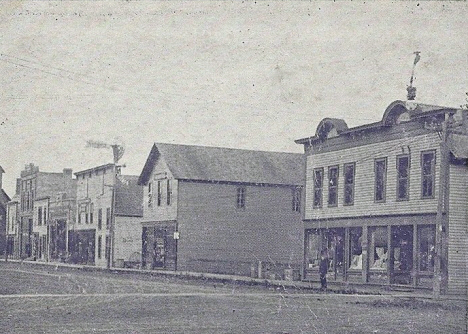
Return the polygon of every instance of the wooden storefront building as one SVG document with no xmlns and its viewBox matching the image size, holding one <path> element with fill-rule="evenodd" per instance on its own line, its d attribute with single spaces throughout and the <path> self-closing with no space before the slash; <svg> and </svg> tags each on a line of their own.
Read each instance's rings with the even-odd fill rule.
<svg viewBox="0 0 468 334">
<path fill-rule="evenodd" d="M 144 211 L 142 223 L 142 254 L 143 267 L 147 269 L 161 269 L 263 276 L 273 275 L 282 276 L 285 268 L 299 268 L 302 260 L 301 194 L 304 176 L 303 155 L 294 153 L 268 152 L 223 148 L 155 143 L 152 148 L 138 182 L 144 186 Z M 258 272 L 259 262 L 264 264 Z"/>
<path fill-rule="evenodd" d="M 437 226 L 441 237 L 441 249 L 440 253 L 442 291 L 449 293 L 466 292 L 468 247 L 467 233 L 468 217 L 468 158 L 467 111 L 443 107 L 400 101 L 395 101 L 388 106 L 381 121 L 351 128 L 342 120 L 326 118 L 321 121 L 314 136 L 295 141 L 304 146 L 306 157 L 306 184 L 304 217 L 304 274 L 306 279 L 318 280 L 318 267 L 321 250 L 328 249 L 329 265 L 329 280 L 340 282 L 407 286 L 432 288 L 436 270 L 437 242 Z M 444 159 L 440 148 L 449 151 L 446 159 L 447 173 L 440 173 Z M 445 180 L 447 186 L 445 200 L 438 195 Z M 441 130 L 443 123 L 448 124 L 447 140 Z"/>
</svg>

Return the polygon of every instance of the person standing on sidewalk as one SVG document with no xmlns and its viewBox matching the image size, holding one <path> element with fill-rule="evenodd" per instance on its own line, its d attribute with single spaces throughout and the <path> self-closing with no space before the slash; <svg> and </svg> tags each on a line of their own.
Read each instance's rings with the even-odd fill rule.
<svg viewBox="0 0 468 334">
<path fill-rule="evenodd" d="M 327 284 L 326 277 L 328 270 L 328 253 L 327 249 L 323 249 L 321 252 L 321 256 L 319 268 L 319 272 L 321 285 L 321 290 L 326 290 L 327 288 Z"/>
</svg>

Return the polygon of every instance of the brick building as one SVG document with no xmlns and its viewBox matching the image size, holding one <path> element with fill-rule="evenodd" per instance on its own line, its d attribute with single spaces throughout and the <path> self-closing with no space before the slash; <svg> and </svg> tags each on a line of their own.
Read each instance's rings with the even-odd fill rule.
<svg viewBox="0 0 468 334">
<path fill-rule="evenodd" d="M 137 177 L 120 175 L 120 168 L 111 163 L 75 173 L 77 181 L 77 189 L 76 193 L 77 203 L 75 224 L 69 228 L 69 251 L 71 255 L 71 262 L 82 264 L 94 265 L 102 267 L 120 265 L 125 261 L 129 262 L 136 256 L 140 257 L 141 245 L 141 233 L 136 237 L 131 233 L 138 229 L 142 212 L 143 188 L 137 185 Z"/>
<path fill-rule="evenodd" d="M 300 268 L 302 256 L 301 196 L 304 174 L 302 154 L 255 151 L 212 147 L 165 144 L 155 143 L 152 148 L 138 182 L 144 186 L 144 211 L 141 229 L 142 235 L 142 267 L 149 269 L 181 270 L 249 275 L 260 261 L 267 264 L 262 269 L 281 276 L 285 268 Z"/>
<path fill-rule="evenodd" d="M 381 121 L 352 128 L 348 128 L 344 120 L 326 118 L 319 123 L 314 136 L 297 140 L 296 143 L 304 145 L 306 157 L 306 182 L 304 220 L 305 244 L 305 275 L 307 279 L 318 280 L 318 267 L 320 250 L 329 249 L 329 279 L 338 282 L 354 282 L 432 288 L 437 261 L 436 226 L 440 226 L 441 248 L 439 252 L 441 263 L 442 289 L 449 292 L 466 291 L 468 247 L 467 233 L 468 191 L 468 160 L 467 111 L 422 104 L 395 101 L 388 106 Z M 450 124 L 446 145 L 443 139 L 445 132 L 440 131 L 442 124 Z M 439 197 L 442 181 L 447 180 L 446 196 Z M 446 180 L 441 172 L 442 163 L 448 170 Z M 441 146 L 449 151 L 447 159 L 441 153 Z"/>
<path fill-rule="evenodd" d="M 21 178 L 17 180 L 17 187 L 18 203 L 15 211 L 15 203 L 12 203 L 11 211 L 12 215 L 16 213 L 18 225 L 16 238 L 14 242 L 17 246 L 17 256 L 23 258 L 28 258 L 33 257 L 37 259 L 49 260 L 49 241 L 57 240 L 57 236 L 53 231 L 52 223 L 55 218 L 50 216 L 49 210 L 58 197 L 70 199 L 74 197 L 75 189 L 75 181 L 72 177 L 72 169 L 64 169 L 62 173 L 41 172 L 38 167 L 33 164 L 28 164 L 21 173 Z M 60 235 L 62 245 L 66 244 L 66 232 Z M 66 249 L 62 249 L 63 257 L 65 257 Z"/>
</svg>

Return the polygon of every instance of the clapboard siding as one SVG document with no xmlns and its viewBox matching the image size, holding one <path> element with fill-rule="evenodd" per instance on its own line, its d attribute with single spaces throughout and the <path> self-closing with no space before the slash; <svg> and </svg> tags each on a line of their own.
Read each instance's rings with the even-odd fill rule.
<svg viewBox="0 0 468 334">
<path fill-rule="evenodd" d="M 450 293 L 467 293 L 468 243 L 467 229 L 468 223 L 468 166 L 450 165 L 450 178 L 449 213 L 449 225 L 448 256 L 448 287 Z"/>
<path fill-rule="evenodd" d="M 378 215 L 414 213 L 432 213 L 437 211 L 437 190 L 440 156 L 439 150 L 440 140 L 436 133 L 415 136 L 353 147 L 340 150 L 321 153 L 313 153 L 307 157 L 306 190 L 305 219 L 316 219 L 360 216 L 365 215 Z M 434 193 L 434 198 L 426 199 L 421 199 L 421 170 L 420 166 L 421 152 L 427 150 L 436 150 L 436 159 Z M 396 166 L 396 157 L 403 153 L 410 153 L 411 164 L 410 169 L 410 188 L 408 201 L 396 201 L 396 194 L 397 175 Z M 374 203 L 374 159 L 387 157 L 386 203 Z M 344 192 L 344 163 L 356 163 L 355 176 L 355 188 L 354 205 L 343 206 Z M 328 166 L 339 165 L 338 198 L 338 207 L 327 208 L 328 190 L 327 186 Z M 323 208 L 317 209 L 313 208 L 313 169 L 324 167 Z"/>
<path fill-rule="evenodd" d="M 160 156 L 157 161 L 151 174 L 148 182 L 151 182 L 152 186 L 152 202 L 149 206 L 149 188 L 148 184 L 144 184 L 144 195 L 143 218 L 143 222 L 156 221 L 165 221 L 176 220 L 177 214 L 177 207 L 178 199 L 177 190 L 178 192 L 177 180 L 173 178 L 171 173 L 163 157 Z M 162 192 L 161 205 L 157 206 L 157 184 L 158 180 L 162 180 Z M 167 206 L 167 179 L 171 179 L 171 187 L 172 193 L 171 200 L 171 204 Z"/>
<path fill-rule="evenodd" d="M 179 197 L 178 228 L 180 232 L 180 238 L 178 242 L 178 269 L 200 271 L 217 272 L 250 275 L 250 265 L 258 261 L 262 261 L 299 268 L 302 259 L 302 251 L 303 237 L 300 212 L 293 212 L 292 207 L 292 191 L 290 187 L 261 186 L 245 186 L 246 190 L 245 209 L 236 209 L 236 196 L 239 185 L 233 184 L 222 184 L 179 181 Z"/>
</svg>

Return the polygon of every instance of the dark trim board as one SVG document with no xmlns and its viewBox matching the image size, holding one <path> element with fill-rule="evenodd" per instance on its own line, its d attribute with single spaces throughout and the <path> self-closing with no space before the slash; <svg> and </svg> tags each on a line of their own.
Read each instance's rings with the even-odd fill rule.
<svg viewBox="0 0 468 334">
<path fill-rule="evenodd" d="M 366 216 L 346 218 L 335 218 L 312 220 L 304 220 L 304 229 L 326 228 L 345 227 L 381 226 L 394 225 L 409 225 L 416 224 L 420 225 L 427 224 L 435 224 L 436 217 L 436 213 L 423 213 L 425 214 L 397 215 L 375 216 Z"/>
</svg>

